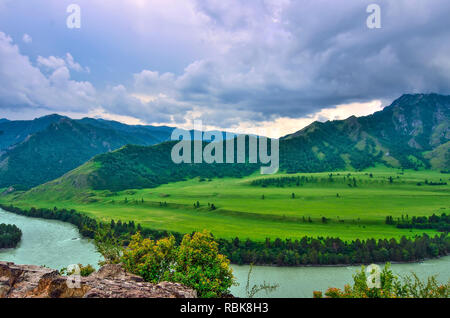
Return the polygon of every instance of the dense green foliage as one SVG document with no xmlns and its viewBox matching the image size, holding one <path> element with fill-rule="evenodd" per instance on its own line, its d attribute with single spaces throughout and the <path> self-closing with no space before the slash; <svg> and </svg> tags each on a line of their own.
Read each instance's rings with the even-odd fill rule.
<svg viewBox="0 0 450 318">
<path fill-rule="evenodd" d="M 373 287 L 368 284 L 368 275 L 375 274 L 375 270 L 368 274 L 364 266 L 362 266 L 361 271 L 357 272 L 353 277 L 354 282 L 353 286 L 346 285 L 343 290 L 336 288 L 330 288 L 324 293 L 327 298 L 450 298 L 450 282 L 446 284 L 439 284 L 434 276 L 429 277 L 426 281 L 421 281 L 416 274 L 400 278 L 394 274 L 390 268 L 390 264 L 388 262 L 379 275 L 380 283 L 379 287 Z M 313 293 L 314 298 L 323 298 L 322 292 L 317 291 Z"/>
<path fill-rule="evenodd" d="M 199 297 L 219 297 L 229 294 L 229 289 L 233 283 L 232 269 L 229 266 L 229 260 L 224 256 L 218 253 L 218 245 L 207 231 L 184 236 L 182 242 L 177 246 L 174 236 L 161 239 L 156 242 L 150 239 L 143 239 L 139 232 L 133 236 L 131 242 L 123 254 L 122 262 L 127 270 L 141 276 L 147 281 L 155 283 L 162 281 L 171 281 L 181 283 L 196 290 Z"/>
<path fill-rule="evenodd" d="M 171 149 L 177 142 L 167 142 L 151 147 L 146 147 L 129 145 L 117 151 L 110 153 L 97 156 L 93 159 L 94 163 L 98 163 L 98 169 L 90 175 L 90 184 L 95 189 L 107 189 L 113 191 L 128 189 L 152 188 L 162 184 L 193 178 L 199 176 L 205 178 L 222 177 L 226 176 L 239 177 L 245 176 L 254 172 L 258 166 L 255 164 L 209 164 L 205 163 L 197 164 L 175 164 L 171 158 Z"/>
<path fill-rule="evenodd" d="M 22 236 L 22 232 L 16 225 L 6 224 L 0 224 L 0 249 L 3 248 L 13 248 L 17 246 L 17 245 L 20 241 Z"/>
<path fill-rule="evenodd" d="M 322 123 L 316 123 L 304 129 L 295 135 L 284 139 L 280 143 L 280 166 L 282 170 L 289 173 L 302 172 L 314 172 L 343 170 L 349 167 L 359 170 L 372 166 L 377 162 L 383 162 L 381 160 L 383 153 L 371 146 L 371 139 L 365 140 L 366 144 L 361 151 L 357 146 L 361 139 L 352 137 L 347 130 L 340 126 L 347 125 L 352 126 L 351 121 L 357 119 L 353 117 L 345 121 L 337 121 Z"/>
<path fill-rule="evenodd" d="M 192 235 L 185 235 L 180 245 L 173 274 L 173 280 L 192 287 L 198 292 L 200 297 L 212 297 L 223 296 L 229 294 L 229 289 L 234 282 L 231 269 L 229 265 L 230 262 L 226 256 L 219 254 L 218 245 L 207 231 L 197 232 Z"/>
<path fill-rule="evenodd" d="M 237 238 L 231 241 L 225 240 L 219 240 L 221 248 L 220 252 L 228 256 L 233 263 L 242 264 L 291 266 L 306 265 L 349 264 L 354 264 L 392 261 L 403 262 L 416 261 L 446 255 L 450 252 L 450 239 L 447 234 L 431 237 L 425 234 L 421 236 L 410 239 L 403 237 L 399 240 L 393 239 L 371 239 L 363 240 L 357 239 L 349 242 L 345 242 L 338 238 L 311 238 L 305 237 L 300 240 L 285 240 L 277 239 L 273 241 L 268 239 L 264 242 L 254 242 L 250 240 L 241 241 Z"/>
<path fill-rule="evenodd" d="M 124 252 L 121 260 L 125 268 L 130 272 L 139 275 L 149 282 L 156 283 L 169 279 L 173 271 L 177 256 L 177 252 L 174 237 L 163 238 L 155 242 L 151 239 L 143 239 L 139 232 L 131 237 L 131 241 L 127 248 Z"/>
</svg>

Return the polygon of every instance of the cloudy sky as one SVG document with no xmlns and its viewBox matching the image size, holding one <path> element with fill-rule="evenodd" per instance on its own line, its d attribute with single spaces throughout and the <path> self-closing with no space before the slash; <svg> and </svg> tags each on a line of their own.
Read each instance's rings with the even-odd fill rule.
<svg viewBox="0 0 450 318">
<path fill-rule="evenodd" d="M 450 93 L 450 2 L 446 0 L 393 0 L 389 1 L 341 0 L 29 0 L 0 0 L 0 118 L 29 119 L 49 113 L 67 114 L 73 117 L 96 116 L 132 123 L 163 124 L 189 127 L 193 119 L 201 119 L 207 127 L 254 132 L 277 136 L 298 130 L 314 120 L 342 119 L 352 115 L 365 115 L 380 109 L 404 93 L 425 92 Z M 375 2 L 381 9 L 381 28 L 370 29 L 367 25 L 367 6 Z M 81 28 L 67 28 L 67 7 L 74 2 L 81 7 Z"/>
</svg>

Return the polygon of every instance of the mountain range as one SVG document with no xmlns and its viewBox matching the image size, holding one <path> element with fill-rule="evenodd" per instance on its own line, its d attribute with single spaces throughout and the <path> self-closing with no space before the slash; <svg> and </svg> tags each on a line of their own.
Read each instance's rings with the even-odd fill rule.
<svg viewBox="0 0 450 318">
<path fill-rule="evenodd" d="M 27 188 L 41 184 L 59 177 L 84 163 L 96 155 L 114 150 L 128 144 L 153 145 L 169 139 L 173 128 L 163 126 L 159 127 L 151 126 L 135 126 L 127 125 L 117 122 L 98 119 L 86 118 L 75 120 L 59 115 L 51 115 L 29 121 L 6 121 L 0 122 L 0 144 L 2 150 L 0 154 L 0 187 L 15 185 L 16 188 Z"/>
<path fill-rule="evenodd" d="M 323 171 L 341 169 L 363 169 L 378 163 L 393 167 L 409 169 L 430 168 L 444 170 L 448 170 L 450 166 L 450 96 L 431 94 L 404 95 L 382 110 L 371 115 L 357 118 L 353 116 L 343 120 L 328 121 L 324 123 L 316 122 L 295 133 L 282 138 L 280 145 L 280 151 L 285 156 L 280 156 L 281 164 L 287 172 Z"/>
<path fill-rule="evenodd" d="M 72 120 L 67 118 L 61 118 L 43 130 L 26 137 L 23 141 L 9 148 L 0 158 L 0 187 L 15 184 L 22 184 L 28 187 L 61 177 L 45 185 L 46 188 L 56 186 L 117 190 L 148 187 L 198 176 L 206 178 L 231 176 L 239 177 L 251 174 L 259 168 L 260 164 L 191 164 L 177 165 L 172 162 L 170 152 L 174 142 L 162 142 L 169 139 L 172 127 L 130 126 L 115 122 L 93 119 Z M 450 96 L 431 94 L 404 95 L 382 110 L 371 115 L 324 122 L 316 122 L 292 134 L 280 138 L 280 171 L 289 173 L 346 170 L 361 170 L 379 164 L 397 168 L 412 169 L 434 169 L 444 171 L 450 170 Z M 15 122 L 2 122 L 0 130 L 5 126 Z M 35 124 L 28 130 L 37 129 Z M 15 138 L 24 138 L 22 133 Z M 11 136 L 10 131 L 3 135 Z"/>
</svg>

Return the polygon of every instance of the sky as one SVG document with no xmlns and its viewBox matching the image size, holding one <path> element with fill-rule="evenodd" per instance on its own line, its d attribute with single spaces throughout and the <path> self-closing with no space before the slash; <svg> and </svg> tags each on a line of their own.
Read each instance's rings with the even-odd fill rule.
<svg viewBox="0 0 450 318">
<path fill-rule="evenodd" d="M 315 120 L 324 121 L 370 114 L 381 109 L 405 93 L 450 93 L 450 2 L 446 0 L 339 0 L 68 0 L 0 0 L 0 118 L 31 119 L 48 114 L 57 113 L 77 118 L 87 116 L 118 120 L 130 124 L 155 124 L 192 128 L 193 120 L 202 120 L 205 128 L 254 133 L 276 137 L 297 131 Z M 80 28 L 68 28 L 67 21 L 71 13 L 66 10 L 71 3 L 80 7 Z M 379 6 L 379 28 L 369 28 L 367 20 L 373 18 L 373 11 L 366 12 L 371 3 Z"/>
</svg>

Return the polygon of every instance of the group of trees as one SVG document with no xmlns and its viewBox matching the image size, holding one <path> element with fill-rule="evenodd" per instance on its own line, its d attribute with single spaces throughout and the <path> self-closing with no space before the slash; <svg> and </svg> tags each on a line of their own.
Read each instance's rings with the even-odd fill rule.
<svg viewBox="0 0 450 318">
<path fill-rule="evenodd" d="M 249 175 L 259 168 L 259 164 L 253 164 L 249 163 L 241 164 L 236 163 L 230 164 L 225 164 L 215 163 L 209 164 L 205 162 L 194 164 L 178 164 L 174 163 L 171 157 L 171 151 L 176 142 L 165 142 L 152 147 L 148 147 L 129 145 L 125 146 L 119 151 L 109 153 L 96 156 L 93 161 L 100 164 L 95 176 L 89 179 L 90 185 L 95 189 L 116 191 L 134 188 L 150 188 L 172 182 L 181 181 L 197 177 L 201 180 L 206 179 L 229 176 L 238 178 Z M 203 147 L 208 143 L 204 142 Z"/>
<path fill-rule="evenodd" d="M 209 203 L 208 201 L 208 206 L 209 210 L 215 210 L 217 209 L 214 203 Z M 199 206 L 201 206 L 199 201 L 198 200 L 195 204 L 194 202 L 194 208 L 196 209 L 201 207 Z"/>
<path fill-rule="evenodd" d="M 392 216 L 387 216 L 385 223 L 391 225 L 396 225 L 397 228 L 406 229 L 410 229 L 414 228 L 419 229 L 435 229 L 441 232 L 450 232 L 450 216 L 448 216 L 444 213 L 442 213 L 441 216 L 434 214 L 428 217 L 424 216 L 418 217 L 414 216 L 410 218 L 407 214 L 406 217 L 403 215 L 395 220 Z"/>
<path fill-rule="evenodd" d="M 251 183 L 252 186 L 259 186 L 264 188 L 269 187 L 277 187 L 281 188 L 286 187 L 300 187 L 309 184 L 334 184 L 347 185 L 350 187 L 358 187 L 359 185 L 370 184 L 384 184 L 388 183 L 390 184 L 394 183 L 394 179 L 391 175 L 386 179 L 373 179 L 373 174 L 365 173 L 370 178 L 361 178 L 350 173 L 345 174 L 335 173 L 331 173 L 326 176 L 289 176 L 265 178 L 254 179 Z M 400 178 L 398 175 L 396 179 Z"/>
<path fill-rule="evenodd" d="M 271 187 L 295 187 L 303 186 L 307 184 L 321 184 L 325 183 L 330 184 L 330 183 L 349 184 L 357 187 L 357 179 L 349 174 L 341 176 L 340 173 L 335 174 L 331 173 L 327 177 L 309 176 L 286 176 L 282 177 L 262 178 L 257 179 L 252 181 L 251 184 L 252 186 Z"/>
<path fill-rule="evenodd" d="M 338 238 L 315 238 L 305 237 L 299 240 L 287 240 L 276 239 L 272 241 L 268 239 L 264 242 L 256 242 L 249 240 L 242 241 L 238 238 L 231 240 L 218 239 L 221 253 L 228 256 L 232 263 L 243 264 L 290 266 L 305 265 L 350 264 L 370 263 L 391 261 L 404 262 L 414 261 L 446 255 L 450 250 L 450 240 L 446 233 L 439 236 L 431 237 L 426 234 L 410 239 L 403 236 L 400 240 L 392 239 L 380 239 L 376 241 L 375 239 L 344 241 Z"/>
<path fill-rule="evenodd" d="M 350 264 L 382 262 L 392 261 L 403 262 L 414 261 L 447 255 L 450 250 L 450 240 L 447 232 L 437 236 L 431 237 L 425 234 L 410 239 L 403 236 L 400 240 L 394 239 L 375 239 L 344 241 L 338 238 L 320 237 L 316 238 L 304 237 L 300 240 L 280 239 L 271 240 L 267 238 L 264 243 L 250 240 L 230 239 L 216 239 L 219 247 L 219 252 L 229 258 L 232 263 L 243 264 L 290 266 L 305 265 Z M 56 219 L 71 223 L 78 227 L 81 234 L 93 239 L 98 231 L 103 231 L 125 246 L 129 245 L 132 235 L 140 232 L 142 237 L 156 240 L 173 236 L 176 244 L 180 244 L 184 236 L 180 233 L 144 228 L 140 225 L 133 222 L 112 221 L 107 224 L 95 220 L 74 210 L 56 209 L 34 209 L 24 210 L 11 206 L 0 206 L 5 210 L 24 215 L 52 219 Z M 444 214 L 440 217 L 431 215 L 430 220 L 441 220 L 445 217 L 448 223 L 448 217 Z M 415 225 L 420 218 L 415 217 Z"/>
<path fill-rule="evenodd" d="M 447 182 L 442 181 L 442 180 L 441 178 L 439 182 L 430 181 L 426 180 L 424 181 L 425 185 L 437 186 L 446 185 L 447 185 Z"/>
<path fill-rule="evenodd" d="M 198 177 L 202 181 L 217 177 L 238 177 L 248 176 L 260 168 L 261 164 L 259 160 L 255 163 L 249 163 L 249 139 L 247 135 L 245 146 L 245 164 L 237 164 L 237 141 L 234 142 L 234 163 L 224 164 L 216 163 L 176 164 L 172 161 L 171 154 L 175 141 L 162 143 L 152 147 L 147 147 L 128 145 L 118 151 L 96 156 L 92 161 L 99 164 L 95 174 L 89 175 L 88 182 L 96 190 L 109 190 L 116 191 L 134 188 L 150 188 L 171 182 L 181 181 Z M 385 163 L 383 159 L 383 153 L 370 137 L 363 140 L 353 140 L 346 131 L 341 130 L 336 123 L 331 122 L 326 124 L 316 123 L 316 129 L 311 128 L 308 132 L 294 137 L 281 139 L 279 147 L 280 170 L 289 173 L 334 171 L 343 170 L 349 167 L 359 171 L 373 166 L 377 163 Z M 400 151 L 391 150 L 391 156 L 396 157 L 401 157 L 404 168 L 417 166 L 403 154 L 404 149 Z M 339 178 L 354 188 L 357 179 Z M 224 146 L 223 157 L 225 163 L 227 150 Z M 206 146 L 208 142 L 203 142 L 202 147 Z M 420 158 L 418 154 L 413 151 L 416 157 Z M 390 144 L 394 149 L 398 146 Z M 407 154 L 413 154 L 410 150 Z M 332 177 L 329 181 L 333 181 Z"/>
<path fill-rule="evenodd" d="M 22 232 L 16 225 L 8 224 L 0 224 L 0 249 L 3 248 L 13 248 L 17 246 L 17 245 L 20 241 L 22 236 Z"/>
</svg>

